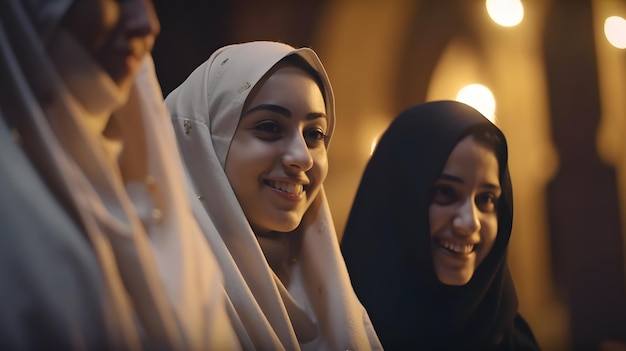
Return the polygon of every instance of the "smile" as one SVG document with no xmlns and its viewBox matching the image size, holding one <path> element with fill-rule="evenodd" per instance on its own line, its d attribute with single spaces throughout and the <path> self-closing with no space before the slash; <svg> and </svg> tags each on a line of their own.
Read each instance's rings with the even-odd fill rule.
<svg viewBox="0 0 626 351">
<path fill-rule="evenodd" d="M 475 244 L 460 244 L 452 242 L 445 240 L 439 240 L 439 245 L 449 251 L 458 254 L 469 254 L 473 252 L 475 248 Z"/>
<path fill-rule="evenodd" d="M 304 190 L 304 186 L 301 184 L 292 183 L 280 181 L 268 181 L 265 183 L 271 187 L 277 190 L 287 193 L 297 195 L 301 194 Z"/>
</svg>

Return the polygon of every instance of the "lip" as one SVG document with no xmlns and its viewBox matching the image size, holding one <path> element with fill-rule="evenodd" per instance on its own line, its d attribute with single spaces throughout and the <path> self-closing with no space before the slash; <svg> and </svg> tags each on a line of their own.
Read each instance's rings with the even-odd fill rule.
<svg viewBox="0 0 626 351">
<path fill-rule="evenodd" d="M 304 197 L 308 189 L 309 182 L 305 180 L 299 180 L 280 178 L 274 178 L 272 179 L 265 179 L 262 183 L 266 186 L 276 194 L 282 198 L 287 200 L 296 202 L 301 201 Z M 279 187 L 285 187 L 283 186 L 294 187 L 302 186 L 302 189 L 296 193 L 291 193 L 284 190 L 279 189 Z M 277 183 L 287 183 L 290 185 L 282 184 L 277 186 Z"/>
<path fill-rule="evenodd" d="M 433 242 L 437 249 L 447 256 L 453 259 L 458 260 L 465 261 L 469 259 L 472 255 L 475 255 L 478 243 L 461 242 L 445 239 L 434 239 Z M 456 248 L 456 250 L 452 250 L 452 248 Z"/>
<path fill-rule="evenodd" d="M 141 57 L 143 56 L 137 56 L 129 54 L 128 56 L 127 54 L 125 61 L 126 67 L 131 74 L 135 74 L 139 69 L 139 67 L 141 63 Z"/>
<path fill-rule="evenodd" d="M 133 45 L 115 52 L 114 56 L 115 55 L 119 57 L 124 59 L 126 62 L 131 61 L 140 62 L 147 53 L 148 52 L 138 45 Z"/>
<path fill-rule="evenodd" d="M 288 201 L 297 202 L 302 200 L 304 196 L 304 192 L 303 192 L 299 194 L 293 194 L 282 191 L 281 190 L 270 187 L 271 190 L 276 194 L 282 198 L 288 200 Z"/>
<path fill-rule="evenodd" d="M 139 69 L 143 55 L 139 54 L 135 54 L 128 50 L 120 50 L 112 52 L 105 55 L 101 56 L 100 62 L 105 69 L 111 76 L 116 81 L 135 74 Z"/>
<path fill-rule="evenodd" d="M 122 76 L 135 73 L 138 69 L 143 59 L 149 52 L 150 46 L 147 40 L 134 39 L 127 42 L 116 42 L 109 46 L 104 47 L 100 52 L 100 56 L 104 62 L 114 74 L 114 76 Z"/>
</svg>

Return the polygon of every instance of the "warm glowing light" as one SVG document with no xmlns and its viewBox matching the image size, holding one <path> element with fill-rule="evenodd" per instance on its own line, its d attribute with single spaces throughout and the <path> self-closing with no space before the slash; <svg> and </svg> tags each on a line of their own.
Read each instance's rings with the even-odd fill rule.
<svg viewBox="0 0 626 351">
<path fill-rule="evenodd" d="M 492 20 L 501 26 L 510 27 L 518 25 L 522 20 L 524 16 L 524 10 L 523 5 L 520 0 L 486 0 L 487 11 Z"/>
<path fill-rule="evenodd" d="M 478 84 L 471 84 L 461 88 L 457 94 L 456 100 L 471 106 L 480 112 L 491 121 L 495 123 L 495 100 L 491 91 L 485 86 Z"/>
<path fill-rule="evenodd" d="M 380 137 L 379 135 L 372 140 L 370 150 L 370 157 L 374 152 L 375 150 Z"/>
<path fill-rule="evenodd" d="M 617 16 L 611 16 L 606 19 L 604 25 L 604 32 L 606 37 L 610 44 L 617 48 L 622 49 L 626 48 L 626 21 L 624 18 Z"/>
</svg>

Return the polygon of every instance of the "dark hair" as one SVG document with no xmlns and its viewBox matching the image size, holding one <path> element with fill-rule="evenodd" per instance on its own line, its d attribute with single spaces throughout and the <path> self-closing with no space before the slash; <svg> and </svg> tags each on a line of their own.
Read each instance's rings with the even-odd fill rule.
<svg viewBox="0 0 626 351">
<path fill-rule="evenodd" d="M 503 146 L 503 141 L 501 135 L 490 128 L 482 128 L 478 127 L 476 128 L 470 129 L 466 135 L 472 135 L 476 141 L 491 149 L 499 156 Z"/>
<path fill-rule="evenodd" d="M 499 165 L 500 175 L 501 177 L 503 172 L 507 162 L 507 147 L 502 135 L 496 129 L 491 126 L 479 125 L 469 130 L 464 136 L 473 136 L 476 142 L 490 149 L 495 154 Z"/>
<path fill-rule="evenodd" d="M 507 160 L 505 158 L 506 150 L 503 155 L 503 151 L 504 141 L 500 134 L 493 129 L 481 125 L 469 129 L 466 133 L 464 133 L 455 146 L 462 140 L 471 135 L 477 143 L 486 147 L 494 153 L 498 162 L 499 178 L 502 178 L 503 173 L 502 172 Z M 431 191 L 430 198 L 432 202 L 435 185 L 432 183 L 430 191 Z M 440 173 L 444 171 L 441 169 Z"/>
</svg>

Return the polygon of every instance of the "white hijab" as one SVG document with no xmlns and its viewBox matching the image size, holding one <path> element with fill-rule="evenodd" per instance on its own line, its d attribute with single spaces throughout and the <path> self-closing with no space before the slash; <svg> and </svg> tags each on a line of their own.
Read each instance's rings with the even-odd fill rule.
<svg viewBox="0 0 626 351">
<path fill-rule="evenodd" d="M 332 219 L 323 188 L 308 210 L 299 228 L 287 236 L 300 236 L 299 258 L 294 265 L 290 283 L 286 287 L 271 269 L 268 260 L 279 259 L 285 250 L 281 242 L 257 238 L 251 228 L 224 171 L 227 154 L 241 115 L 243 106 L 252 88 L 280 59 L 293 54 L 301 56 L 322 77 L 329 126 L 328 135 L 332 134 L 335 122 L 333 92 L 324 68 L 314 51 L 308 48 L 295 49 L 288 45 L 275 42 L 252 42 L 227 46 L 218 50 L 189 76 L 186 81 L 166 98 L 166 103 L 172 114 L 172 120 L 187 173 L 195 191 L 192 201 L 194 213 L 211 245 L 225 276 L 227 293 L 232 303 L 231 317 L 235 322 L 237 334 L 245 349 L 272 350 L 368 350 L 381 348 L 368 316 L 353 292 L 339 248 Z"/>
<path fill-rule="evenodd" d="M 100 271 L 93 285 L 106 290 L 92 292 L 99 306 L 77 306 L 68 301 L 68 306 L 50 306 L 60 315 L 50 315 L 50 319 L 62 321 L 64 309 L 93 310 L 95 320 L 102 314 L 105 321 L 67 327 L 69 343 L 74 347 L 100 348 L 99 330 L 89 334 L 89 326 L 106 325 L 107 343 L 114 349 L 138 349 L 144 347 L 181 350 L 235 349 L 239 347 L 226 313 L 222 276 L 215 260 L 191 212 L 186 195 L 182 167 L 151 57 L 146 58 L 129 94 L 119 91 L 116 85 L 59 23 L 71 4 L 72 0 L 2 0 L 0 7 L 0 64 L 2 68 L 2 94 L 6 94 L 0 106 L 2 134 L 9 128 L 18 141 L 2 159 L 28 159 L 35 168 L 23 168 L 33 173 L 33 178 L 44 185 L 40 193 L 30 193 L 34 201 L 15 201 L 20 205 L 3 214 L 8 221 L 0 225 L 10 230 L 2 234 L 5 243 L 44 232 L 51 243 L 66 248 L 81 247 L 63 242 L 86 240 L 92 252 L 58 252 L 57 261 L 65 261 L 67 255 L 82 256 L 86 262 L 95 262 Z M 51 295 L 64 295 L 63 282 L 74 268 L 59 270 L 36 259 L 37 251 L 48 249 L 32 241 L 32 247 L 23 249 L 30 254 L 12 262 L 17 268 L 34 274 L 19 277 L 19 283 L 32 279 L 32 286 L 42 286 L 39 291 L 27 291 L 46 313 L 45 301 L 60 301 Z M 29 231 L 15 224 L 20 216 L 59 210 L 35 199 L 39 197 L 54 199 L 54 203 L 64 208 L 60 214 L 82 232 L 82 237 L 61 232 L 61 228 L 48 226 L 44 216 L 30 218 L 34 223 Z M 58 275 L 59 287 L 43 286 L 40 278 L 51 272 Z M 26 337 L 10 346 L 21 347 L 37 336 L 22 330 Z M 16 292 L 2 296 L 4 304 L 23 298 Z M 76 285 L 77 294 L 88 293 Z"/>
</svg>

